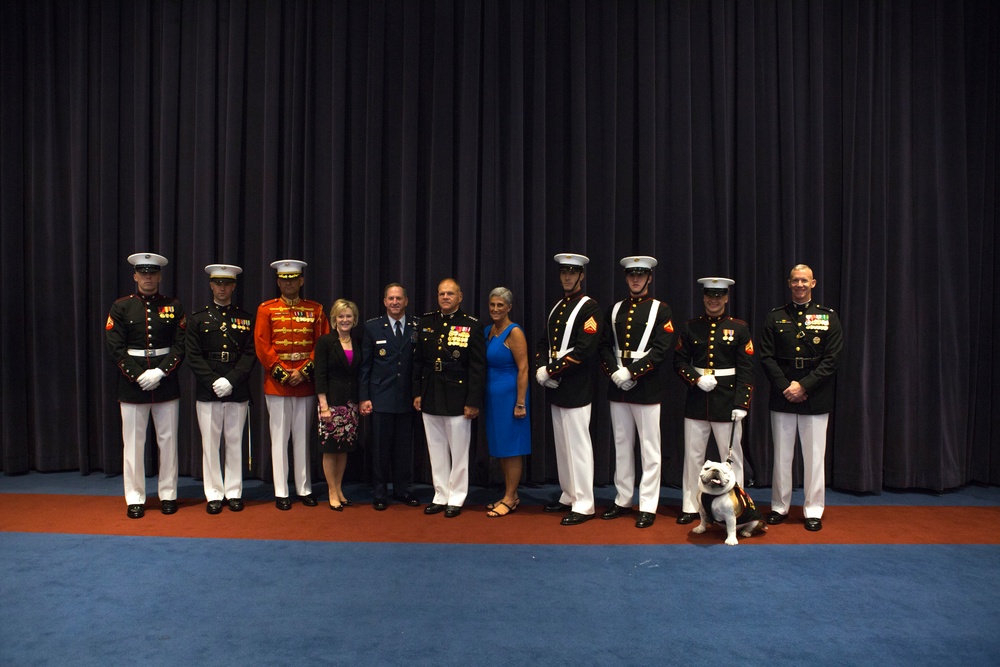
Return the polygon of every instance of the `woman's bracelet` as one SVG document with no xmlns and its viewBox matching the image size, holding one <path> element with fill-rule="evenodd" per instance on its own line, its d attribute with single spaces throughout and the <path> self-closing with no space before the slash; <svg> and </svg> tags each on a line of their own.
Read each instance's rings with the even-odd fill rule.
<svg viewBox="0 0 1000 667">
<path fill-rule="evenodd" d="M 515 404 L 515 408 L 525 408 L 525 404 Z"/>
</svg>

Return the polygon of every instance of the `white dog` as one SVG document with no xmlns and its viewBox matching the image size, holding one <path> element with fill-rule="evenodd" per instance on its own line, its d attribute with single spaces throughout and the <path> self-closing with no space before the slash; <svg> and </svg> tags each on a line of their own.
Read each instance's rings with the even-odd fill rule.
<svg viewBox="0 0 1000 667">
<path fill-rule="evenodd" d="M 701 502 L 699 506 L 700 524 L 693 529 L 692 533 L 701 534 L 714 522 L 725 523 L 727 532 L 726 545 L 737 545 L 736 529 L 740 529 L 740 536 L 749 537 L 757 530 L 766 531 L 767 527 L 749 495 L 736 484 L 731 463 L 706 462 L 699 475 L 699 489 L 701 493 Z"/>
</svg>

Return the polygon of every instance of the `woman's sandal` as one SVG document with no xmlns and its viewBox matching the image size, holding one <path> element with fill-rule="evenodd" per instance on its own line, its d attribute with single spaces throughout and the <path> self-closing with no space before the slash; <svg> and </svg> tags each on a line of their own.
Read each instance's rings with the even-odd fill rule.
<svg viewBox="0 0 1000 667">
<path fill-rule="evenodd" d="M 514 500 L 512 505 L 507 504 L 501 500 L 494 503 L 492 505 L 487 513 L 487 517 L 502 517 L 515 512 L 519 506 L 520 500 L 518 498 Z M 506 509 L 505 511 L 501 511 L 501 507 Z"/>
</svg>

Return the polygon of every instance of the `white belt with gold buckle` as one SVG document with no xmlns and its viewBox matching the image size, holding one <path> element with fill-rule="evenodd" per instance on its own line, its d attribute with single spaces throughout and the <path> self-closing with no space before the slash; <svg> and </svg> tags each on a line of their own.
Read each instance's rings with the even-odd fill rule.
<svg viewBox="0 0 1000 667">
<path fill-rule="evenodd" d="M 701 375 L 730 376 L 736 375 L 736 368 L 730 368 L 706 369 L 695 367 L 693 368 Z"/>
</svg>

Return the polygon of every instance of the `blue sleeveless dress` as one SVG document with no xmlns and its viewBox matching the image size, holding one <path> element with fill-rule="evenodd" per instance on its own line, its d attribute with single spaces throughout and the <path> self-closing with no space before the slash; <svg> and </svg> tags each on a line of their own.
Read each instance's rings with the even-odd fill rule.
<svg viewBox="0 0 1000 667">
<path fill-rule="evenodd" d="M 517 395 L 517 381 L 518 369 L 511 350 L 505 346 L 505 342 L 510 333 L 517 324 L 511 323 L 502 333 L 490 340 L 489 335 L 491 327 L 487 326 L 484 333 L 487 339 L 487 350 L 486 354 L 487 370 L 485 390 L 485 425 L 489 451 L 491 456 L 499 458 L 531 454 L 531 444 L 529 394 L 525 396 L 526 416 L 522 419 L 518 419 L 513 416 Z"/>
</svg>

